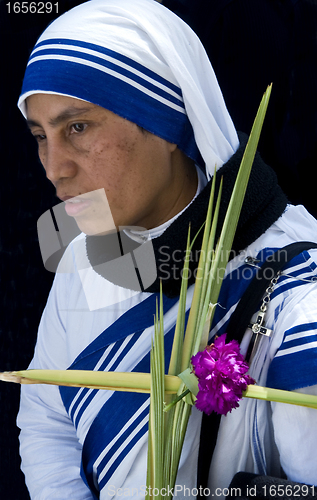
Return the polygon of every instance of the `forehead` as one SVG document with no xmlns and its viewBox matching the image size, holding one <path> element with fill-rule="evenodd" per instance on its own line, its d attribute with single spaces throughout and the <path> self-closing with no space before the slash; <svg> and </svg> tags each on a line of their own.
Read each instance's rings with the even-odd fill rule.
<svg viewBox="0 0 317 500">
<path fill-rule="evenodd" d="M 73 111 L 74 113 L 84 111 L 84 110 L 89 111 L 103 109 L 96 105 L 89 102 L 85 101 L 75 98 L 67 96 L 52 94 L 39 93 L 29 96 L 26 100 L 26 114 L 28 118 L 34 113 L 40 113 L 44 115 L 48 113 L 58 113 L 63 110 Z"/>
<path fill-rule="evenodd" d="M 45 126 L 56 127 L 65 123 L 69 120 L 77 120 L 84 119 L 97 120 L 112 126 L 119 121 L 127 121 L 109 110 L 86 101 L 66 96 L 51 94 L 46 94 L 40 93 L 29 96 L 26 101 L 26 115 L 27 123 L 30 128 L 38 126 Z"/>
<path fill-rule="evenodd" d="M 29 96 L 26 100 L 26 115 L 28 127 L 32 129 L 36 127 L 47 128 L 56 128 L 59 126 L 63 126 L 70 121 L 80 120 L 97 123 L 107 127 L 107 131 L 120 129 L 123 132 L 134 132 L 136 128 L 139 129 L 136 124 L 116 114 L 109 110 L 95 104 L 82 100 L 67 96 L 52 94 L 39 93 Z"/>
</svg>

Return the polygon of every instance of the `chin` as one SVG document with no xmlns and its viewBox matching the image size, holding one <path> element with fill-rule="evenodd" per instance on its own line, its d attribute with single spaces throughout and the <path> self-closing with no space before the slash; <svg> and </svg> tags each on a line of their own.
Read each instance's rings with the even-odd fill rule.
<svg viewBox="0 0 317 500">
<path fill-rule="evenodd" d="M 82 232 L 87 235 L 92 236 L 100 236 L 117 232 L 117 229 L 113 224 L 109 225 L 111 227 L 105 227 L 105 224 L 101 224 L 97 225 L 94 223 L 90 224 L 82 221 L 76 220 L 77 225 L 81 232 Z"/>
</svg>

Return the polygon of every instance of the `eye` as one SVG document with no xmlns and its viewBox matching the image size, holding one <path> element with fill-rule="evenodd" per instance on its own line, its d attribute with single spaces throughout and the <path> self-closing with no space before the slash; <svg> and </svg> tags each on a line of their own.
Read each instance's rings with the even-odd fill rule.
<svg viewBox="0 0 317 500">
<path fill-rule="evenodd" d="M 42 142 L 46 139 L 46 135 L 42 134 L 33 134 L 34 137 L 38 143 Z"/>
<path fill-rule="evenodd" d="M 84 131 L 86 129 L 87 125 L 88 124 L 82 123 L 75 123 L 71 125 L 71 133 L 80 133 Z"/>
</svg>

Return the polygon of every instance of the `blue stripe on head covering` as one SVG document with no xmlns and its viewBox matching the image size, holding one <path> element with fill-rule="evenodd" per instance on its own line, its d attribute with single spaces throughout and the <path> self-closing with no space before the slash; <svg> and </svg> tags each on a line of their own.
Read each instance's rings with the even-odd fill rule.
<svg viewBox="0 0 317 500">
<path fill-rule="evenodd" d="M 181 89 L 171 82 L 128 57 L 100 45 L 74 40 L 64 39 L 48 39 L 37 44 L 31 54 L 24 78 L 21 96 L 39 92 L 55 93 L 81 99 L 103 107 L 136 124 L 150 132 L 172 143 L 177 144 L 180 149 L 197 163 L 202 165 L 201 157 L 194 138 L 193 130 L 185 110 Z"/>
</svg>

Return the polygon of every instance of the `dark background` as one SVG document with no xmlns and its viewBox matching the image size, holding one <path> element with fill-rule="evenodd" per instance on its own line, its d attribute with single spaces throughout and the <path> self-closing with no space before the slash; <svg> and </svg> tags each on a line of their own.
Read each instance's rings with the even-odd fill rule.
<svg viewBox="0 0 317 500">
<path fill-rule="evenodd" d="M 37 158 L 37 145 L 27 129 L 24 119 L 16 105 L 21 88 L 24 71 L 30 53 L 38 37 L 55 16 L 47 14 L 8 14 L 6 1 L 2 0 L 0 6 L 1 65 L 0 91 L 1 125 L 0 142 L 1 182 L 0 195 L 1 199 L 0 238 L 1 265 L 0 284 L 1 316 L 0 327 L 0 371 L 23 369 L 27 367 L 32 357 L 38 325 L 50 289 L 54 274 L 46 271 L 42 263 L 37 236 L 37 219 L 48 209 L 61 201 L 54 196 L 54 189 L 46 178 L 42 167 Z M 15 424 L 19 403 L 19 385 L 0 383 L 0 500 L 28 500 L 29 496 L 24 483 L 24 476 L 20 470 L 20 462 L 18 450 L 18 430 Z M 67 0 L 59 2 L 60 12 L 65 11 L 82 2 Z"/>
<path fill-rule="evenodd" d="M 316 217 L 317 213 L 316 189 L 317 181 L 316 155 L 317 151 L 317 44 L 316 40 L 317 20 L 316 0 L 165 0 L 165 4 L 186 20 L 198 33 L 204 42 L 237 129 L 249 133 L 262 95 L 268 83 L 273 82 L 273 92 L 259 148 L 265 160 L 275 168 L 281 185 L 292 203 L 303 203 Z M 54 275 L 44 269 L 38 245 L 36 223 L 41 214 L 59 202 L 37 158 L 36 147 L 16 106 L 28 57 L 39 35 L 57 14 L 8 14 L 7 0 L 0 0 L 1 73 L 0 84 L 1 131 L 0 136 L 1 184 L 0 250 L 1 254 L 0 294 L 1 300 L 0 345 L 0 371 L 23 369 L 27 367 L 32 357 L 38 325 Z M 19 471 L 18 434 L 15 422 L 19 401 L 19 386 L 0 382 L 0 500 L 25 500 L 29 498 L 24 482 L 24 475 Z M 59 14 L 84 1 L 59 0 Z"/>
</svg>

